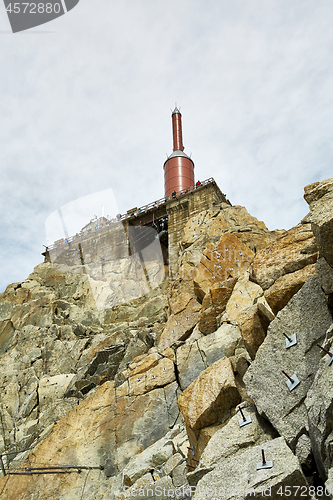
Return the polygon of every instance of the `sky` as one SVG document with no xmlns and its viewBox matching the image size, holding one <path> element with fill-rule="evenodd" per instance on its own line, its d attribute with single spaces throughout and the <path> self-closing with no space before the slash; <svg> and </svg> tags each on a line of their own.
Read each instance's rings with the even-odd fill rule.
<svg viewBox="0 0 333 500">
<path fill-rule="evenodd" d="M 105 189 L 112 189 L 120 213 L 161 198 L 164 194 L 163 163 L 172 150 L 171 111 L 177 102 L 182 114 L 185 152 L 193 157 L 196 181 L 212 177 L 233 204 L 245 206 L 250 214 L 265 222 L 269 229 L 288 229 L 301 221 L 308 211 L 303 195 L 305 185 L 331 177 L 333 124 L 333 67 L 331 59 L 333 51 L 333 6 L 330 0 L 287 0 L 80 0 L 76 7 L 64 15 L 39 27 L 13 34 L 2 1 L 0 5 L 0 260 L 0 293 L 10 283 L 25 279 L 43 259 L 41 253 L 46 243 L 45 222 L 50 214 L 73 201 Z"/>
</svg>

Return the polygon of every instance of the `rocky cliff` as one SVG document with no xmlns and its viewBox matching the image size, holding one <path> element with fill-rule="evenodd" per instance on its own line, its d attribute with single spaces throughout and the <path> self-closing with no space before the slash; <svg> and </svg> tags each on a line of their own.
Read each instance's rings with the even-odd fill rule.
<svg viewBox="0 0 333 500">
<path fill-rule="evenodd" d="M 317 344 L 330 352 L 332 343 L 333 271 L 332 245 L 333 207 L 333 179 L 305 187 L 305 196 L 311 211 L 300 224 L 288 231 L 270 231 L 242 207 L 221 203 L 190 218 L 183 231 L 176 279 L 164 282 L 144 296 L 109 309 L 97 308 L 87 275 L 59 271 L 49 263 L 40 264 L 26 280 L 8 286 L 0 298 L 0 449 L 5 475 L 0 481 L 0 498 L 18 500 L 66 499 L 121 500 L 128 498 L 204 498 L 243 499 L 267 496 L 274 498 L 328 498 L 324 489 L 333 490 L 332 435 L 332 359 Z"/>
</svg>

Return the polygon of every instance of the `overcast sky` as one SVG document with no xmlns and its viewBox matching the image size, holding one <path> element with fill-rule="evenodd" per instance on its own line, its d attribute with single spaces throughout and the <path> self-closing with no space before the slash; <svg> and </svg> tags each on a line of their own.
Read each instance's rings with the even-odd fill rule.
<svg viewBox="0 0 333 500">
<path fill-rule="evenodd" d="M 232 203 L 242 205 L 271 229 L 280 228 L 288 229 L 299 222 L 308 210 L 303 198 L 303 187 L 309 183 L 331 177 L 333 124 L 333 6 L 331 1 L 298 0 L 80 0 L 79 4 L 67 14 L 45 25 L 12 35 L 4 6 L 0 3 L 0 149 L 1 263 L 0 292 L 10 283 L 24 279 L 42 259 L 41 252 L 46 241 L 45 221 L 52 212 L 76 199 L 107 188 L 113 190 L 120 212 L 148 203 L 163 196 L 163 162 L 172 151 L 171 110 L 177 102 L 182 111 L 185 152 L 194 159 L 196 180 L 213 177 Z"/>
</svg>

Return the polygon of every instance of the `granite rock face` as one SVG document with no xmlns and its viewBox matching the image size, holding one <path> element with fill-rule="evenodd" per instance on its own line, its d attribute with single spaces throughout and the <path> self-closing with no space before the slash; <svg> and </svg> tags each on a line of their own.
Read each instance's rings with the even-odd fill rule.
<svg viewBox="0 0 333 500">
<path fill-rule="evenodd" d="M 316 274 L 315 265 L 311 264 L 295 272 L 286 274 L 276 280 L 274 284 L 269 289 L 265 290 L 264 295 L 274 314 L 283 309 L 295 293 L 297 293 L 308 279 L 312 276 Z"/>
<path fill-rule="evenodd" d="M 325 259 L 326 258 L 320 257 L 322 258 L 319 258 L 315 266 L 317 275 L 321 286 L 323 291 L 326 295 L 329 295 L 333 293 L 333 268 L 329 265 Z"/>
<path fill-rule="evenodd" d="M 322 356 L 316 344 L 322 342 L 325 338 L 326 331 L 332 323 L 332 318 L 327 306 L 326 299 L 316 277 L 312 277 L 307 282 L 270 324 L 265 341 L 261 345 L 251 366 L 245 374 L 244 379 L 248 393 L 256 405 L 260 414 L 266 417 L 284 438 L 293 450 L 300 435 L 308 430 L 307 414 L 304 400 L 312 384 Z M 287 385 L 288 378 L 280 371 L 284 370 L 291 378 L 296 374 L 300 382 L 291 392 Z M 284 333 L 289 337 L 296 333 L 297 344 L 287 349 Z"/>
<path fill-rule="evenodd" d="M 170 316 L 161 335 L 159 343 L 159 348 L 162 350 L 172 346 L 177 342 L 187 339 L 192 332 L 197 322 L 201 308 L 201 305 L 192 297 L 185 308 L 177 313 Z"/>
<path fill-rule="evenodd" d="M 226 356 L 214 363 L 205 370 L 183 391 L 178 400 L 178 404 L 188 427 L 194 430 L 198 430 L 218 422 L 225 420 L 230 414 L 230 410 L 241 400 L 237 389 L 231 362 Z"/>
<path fill-rule="evenodd" d="M 218 282 L 225 282 L 230 279 L 238 278 L 242 272 L 247 270 L 254 256 L 254 252 L 237 238 L 234 234 L 229 233 L 225 233 L 221 238 L 216 247 L 211 243 L 209 244 L 204 252 L 196 271 L 194 278 L 194 289 L 198 298 L 202 300 L 205 295 L 213 285 Z"/>
<path fill-rule="evenodd" d="M 322 359 L 315 377 L 314 382 L 307 394 L 305 401 L 305 405 L 308 413 L 309 431 L 313 453 L 319 470 L 322 476 L 327 478 L 329 469 L 332 468 L 332 455 L 331 451 L 333 443 L 332 426 L 333 421 L 332 416 L 333 402 L 332 369 L 332 365 L 329 366 L 330 356 L 322 352 Z M 329 329 L 326 341 L 321 344 L 332 353 L 332 333 Z"/>
<path fill-rule="evenodd" d="M 283 231 L 269 231 L 263 222 L 259 221 L 248 213 L 244 207 L 238 206 L 231 206 L 222 202 L 219 206 L 215 206 L 208 210 L 202 212 L 189 219 L 184 228 L 184 234 L 181 244 L 181 253 L 178 264 L 178 271 L 176 283 L 173 284 L 173 294 L 180 295 L 184 293 L 190 293 L 195 297 L 197 293 L 203 298 L 202 294 L 206 289 L 198 292 L 198 288 L 194 289 L 194 279 L 196 275 L 199 276 L 198 267 L 205 251 L 206 250 L 217 257 L 214 253 L 221 238 L 228 232 L 230 239 L 231 235 L 237 236 L 238 244 L 242 243 L 253 252 L 259 251 L 274 241 Z M 212 286 L 218 278 L 212 279 L 213 274 L 207 270 L 207 285 L 211 282 Z M 239 257 L 232 256 L 233 262 L 237 260 L 236 264 L 240 262 Z M 229 256 L 225 255 L 226 259 L 225 262 L 228 263 Z M 216 261 L 216 268 L 221 271 L 217 266 L 221 265 Z M 227 268 L 230 270 L 233 266 L 231 265 Z M 211 264 L 215 265 L 213 260 Z"/>
<path fill-rule="evenodd" d="M 330 359 L 316 344 L 332 352 L 333 270 L 330 259 L 330 200 L 333 183 L 330 179 L 305 188 L 311 212 L 299 225 L 287 231 L 270 231 L 242 207 L 221 203 L 190 217 L 185 225 L 186 206 L 175 200 L 173 210 L 182 212 L 182 229 L 177 232 L 177 252 L 173 252 L 170 278 L 141 297 L 111 307 L 105 298 L 102 310 L 87 275 L 56 270 L 50 263 L 40 264 L 26 280 L 10 285 L 0 297 L 0 454 L 11 453 L 2 457 L 7 474 L 21 467 L 72 465 L 71 474 L 18 474 L 0 478 L 0 495 L 9 500 L 47 500 L 52 499 L 121 500 L 145 498 L 201 498 L 200 488 L 214 488 L 214 495 L 224 499 L 269 497 L 276 499 L 287 497 L 291 488 L 293 498 L 316 497 L 313 484 L 333 486 L 332 441 L 332 401 Z M 97 268 L 93 284 L 103 292 L 102 261 L 94 262 L 91 254 L 86 264 Z M 274 466 L 270 469 L 257 469 L 262 449 Z M 292 377 L 296 374 L 300 382 L 291 392 L 282 370 Z M 295 333 L 298 343 L 286 349 L 286 335 L 291 338 Z M 129 277 L 135 283 L 137 270 L 134 266 Z M 117 274 L 117 262 L 107 272 Z M 238 406 L 250 421 L 246 425 Z M 124 272 L 124 262 L 119 262 L 119 271 Z M 148 264 L 145 273 L 155 273 Z"/>
<path fill-rule="evenodd" d="M 262 446 L 251 447 L 242 453 L 221 461 L 217 467 L 202 478 L 197 485 L 198 489 L 192 498 L 196 500 L 207 498 L 207 492 L 210 491 L 219 498 L 223 498 L 227 500 L 236 498 L 241 499 L 268 497 L 275 500 L 288 496 L 288 489 L 294 494 L 292 498 L 312 498 L 308 493 L 308 485 L 298 461 L 282 438 L 278 438 L 267 442 Z M 273 468 L 257 470 L 257 464 L 261 462 L 261 451 L 264 447 L 266 460 L 273 460 Z M 295 495 L 297 486 L 299 488 Z"/>
<path fill-rule="evenodd" d="M 310 205 L 318 201 L 333 191 L 333 179 L 332 178 L 319 182 L 315 182 L 304 187 L 304 198 L 307 202 Z"/>
<path fill-rule="evenodd" d="M 271 245 L 257 253 L 252 264 L 252 275 L 255 281 L 265 290 L 272 286 L 278 279 L 287 274 L 292 273 L 316 262 L 318 247 L 309 223 L 297 225 L 276 239 Z"/>
<path fill-rule="evenodd" d="M 238 324 L 238 319 L 244 310 L 251 306 L 257 302 L 259 298 L 263 296 L 263 291 L 261 287 L 255 283 L 249 280 L 249 275 L 250 274 L 246 273 L 240 276 L 234 288 L 231 296 L 226 306 L 226 309 L 222 319 L 231 323 Z"/>
<path fill-rule="evenodd" d="M 201 332 L 206 335 L 213 332 L 217 329 L 221 316 L 225 309 L 237 280 L 236 278 L 232 278 L 220 283 L 214 283 L 205 295 L 202 302 L 202 309 L 199 316 L 198 323 L 198 327 Z"/>
<path fill-rule="evenodd" d="M 318 244 L 320 256 L 325 258 L 329 265 L 333 267 L 332 229 L 333 230 L 333 179 L 328 179 L 328 180 L 311 184 L 304 188 L 305 193 L 304 197 L 310 208 L 310 215 L 311 227 Z"/>
<path fill-rule="evenodd" d="M 198 248 L 199 244 L 202 252 L 209 241 L 217 242 L 220 238 L 222 234 L 229 232 L 236 235 L 239 239 L 253 251 L 263 248 L 272 242 L 281 233 L 278 231 L 269 232 L 264 223 L 249 214 L 245 208 L 240 206 L 232 206 L 225 204 L 221 204 L 220 207 L 214 207 L 201 213 L 190 219 L 184 229 L 184 236 L 182 242 L 182 246 L 187 250 L 192 251 L 194 246 Z M 199 263 L 200 259 L 196 261 L 196 265 Z"/>
<path fill-rule="evenodd" d="M 242 340 L 240 332 L 237 326 L 224 323 L 218 330 L 192 343 L 185 344 L 177 349 L 176 353 L 178 377 L 181 389 L 184 390 L 207 368 L 213 363 L 226 356 L 230 358 L 234 356 L 237 349 L 239 350 L 244 349 L 244 344 Z"/>
<path fill-rule="evenodd" d="M 276 433 L 272 427 L 263 419 L 259 416 L 253 403 L 245 402 L 240 405 L 245 418 L 251 422 L 246 424 L 241 427 L 240 424 L 244 419 L 239 411 L 231 418 L 227 424 L 215 432 L 209 441 L 200 458 L 200 462 L 196 470 L 188 474 L 188 480 L 191 485 L 196 485 L 201 478 L 216 467 L 223 461 L 232 456 L 243 453 L 244 449 L 267 442 L 276 437 Z"/>
<path fill-rule="evenodd" d="M 0 365 L 1 369 L 0 384 L 3 397 L 2 406 L 6 421 L 3 431 L 1 451 L 8 448 L 22 449 L 36 443 L 45 432 L 50 432 L 50 425 L 61 418 L 93 390 L 109 380 L 113 380 L 122 369 L 122 363 L 148 351 L 154 342 L 153 329 L 160 331 L 164 325 L 153 319 L 161 317 L 159 311 L 151 317 L 150 327 L 146 326 L 146 318 L 131 323 L 125 322 L 104 323 L 105 316 L 96 309 L 87 278 L 83 275 L 58 273 L 49 262 L 36 267 L 28 279 L 20 283 L 9 285 L 0 298 L 2 321 L 0 325 Z M 168 303 L 161 289 L 161 302 Z M 132 306 L 137 315 L 137 302 Z M 152 296 L 159 298 L 155 289 Z"/>
<path fill-rule="evenodd" d="M 238 323 L 245 346 L 252 359 L 254 359 L 258 349 L 263 342 L 265 338 L 268 326 L 274 318 L 274 316 L 267 306 L 266 308 L 264 303 L 257 302 L 256 304 L 242 310 L 237 319 Z"/>
</svg>

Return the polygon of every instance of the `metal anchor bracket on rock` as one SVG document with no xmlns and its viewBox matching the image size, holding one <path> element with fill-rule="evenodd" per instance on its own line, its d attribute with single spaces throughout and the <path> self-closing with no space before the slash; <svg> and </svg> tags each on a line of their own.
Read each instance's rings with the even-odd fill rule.
<svg viewBox="0 0 333 500">
<path fill-rule="evenodd" d="M 238 410 L 241 414 L 242 418 L 243 419 L 239 420 L 239 426 L 242 427 L 252 422 L 251 416 L 249 414 L 246 418 L 241 407 L 238 407 Z"/>
<path fill-rule="evenodd" d="M 297 387 L 300 383 L 300 382 L 296 374 L 293 374 L 293 375 L 291 378 L 285 371 L 281 370 L 283 374 L 287 377 L 288 380 L 286 382 L 287 385 L 290 391 L 291 391 Z"/>
<path fill-rule="evenodd" d="M 267 469 L 269 469 L 273 467 L 273 461 L 266 461 L 265 456 L 263 448 L 261 451 L 262 453 L 262 462 L 258 463 L 257 462 L 256 470 Z"/>
<path fill-rule="evenodd" d="M 283 332 L 283 334 L 286 338 L 286 349 L 287 349 L 297 344 L 297 342 L 296 333 L 293 334 L 289 336 Z"/>
</svg>

